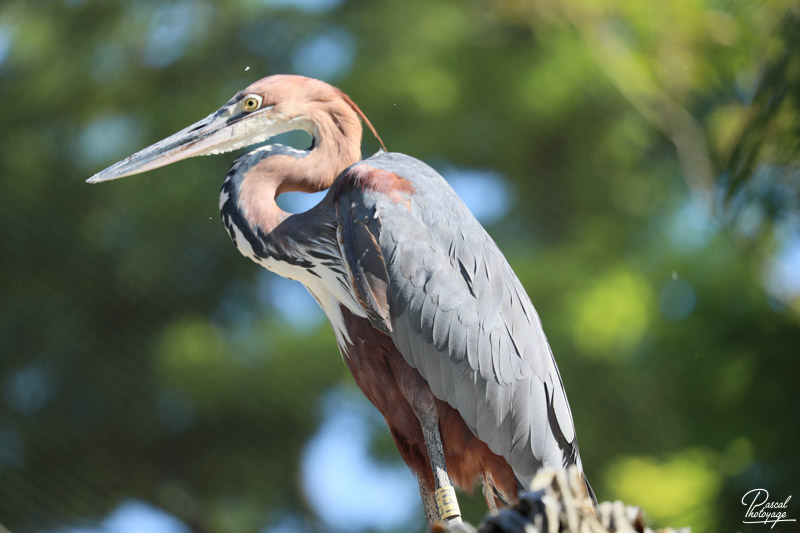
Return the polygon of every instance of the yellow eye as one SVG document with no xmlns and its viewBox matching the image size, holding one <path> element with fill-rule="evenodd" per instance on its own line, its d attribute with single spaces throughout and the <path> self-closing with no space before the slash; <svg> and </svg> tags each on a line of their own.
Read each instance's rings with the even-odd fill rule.
<svg viewBox="0 0 800 533">
<path fill-rule="evenodd" d="M 257 109 L 261 106 L 262 100 L 259 95 L 248 95 L 243 101 L 243 107 L 244 111 L 249 112 L 255 111 Z"/>
</svg>

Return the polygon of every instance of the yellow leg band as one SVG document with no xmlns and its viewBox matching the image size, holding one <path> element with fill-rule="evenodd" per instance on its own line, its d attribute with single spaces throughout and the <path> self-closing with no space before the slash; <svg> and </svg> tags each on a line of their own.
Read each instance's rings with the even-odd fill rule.
<svg viewBox="0 0 800 533">
<path fill-rule="evenodd" d="M 452 518 L 461 516 L 461 515 L 454 488 L 450 486 L 438 488 L 434 494 L 437 507 L 439 513 L 440 519 L 445 520 Z"/>
</svg>

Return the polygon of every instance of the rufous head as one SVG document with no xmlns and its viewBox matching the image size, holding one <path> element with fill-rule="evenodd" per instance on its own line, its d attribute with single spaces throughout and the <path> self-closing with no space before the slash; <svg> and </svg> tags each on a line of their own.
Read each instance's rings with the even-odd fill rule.
<svg viewBox="0 0 800 533">
<path fill-rule="evenodd" d="M 274 75 L 257 81 L 238 93 L 221 108 L 207 117 L 103 170 L 86 180 L 91 183 L 106 181 L 140 173 L 195 156 L 224 153 L 261 143 L 276 135 L 289 131 L 304 130 L 313 136 L 317 142 L 321 134 L 356 137 L 356 144 L 360 144 L 361 126 L 358 118 L 363 119 L 380 142 L 379 137 L 365 116 L 350 98 L 337 88 L 316 79 L 293 75 Z M 319 132 L 324 127 L 331 131 Z"/>
</svg>

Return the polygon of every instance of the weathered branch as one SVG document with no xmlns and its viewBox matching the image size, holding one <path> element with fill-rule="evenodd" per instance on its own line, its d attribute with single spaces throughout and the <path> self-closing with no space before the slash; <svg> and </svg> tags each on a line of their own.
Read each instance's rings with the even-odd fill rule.
<svg viewBox="0 0 800 533">
<path fill-rule="evenodd" d="M 594 508 L 582 476 L 574 466 L 565 471 L 548 469 L 540 471 L 531 483 L 531 491 L 523 493 L 517 503 L 495 515 L 488 515 L 476 529 L 469 524 L 446 525 L 439 523 L 432 528 L 433 533 L 606 533 L 612 532 L 627 533 L 653 533 L 645 524 L 641 511 L 638 507 L 627 506 L 621 501 L 600 503 L 598 508 Z M 688 533 L 688 527 L 677 531 L 667 528 L 654 533 Z"/>
</svg>

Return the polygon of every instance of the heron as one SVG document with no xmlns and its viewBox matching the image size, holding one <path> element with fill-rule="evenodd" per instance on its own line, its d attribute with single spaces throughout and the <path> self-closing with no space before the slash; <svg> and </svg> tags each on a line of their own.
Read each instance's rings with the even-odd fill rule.
<svg viewBox="0 0 800 533">
<path fill-rule="evenodd" d="M 224 227 L 241 254 L 282 277 L 300 281 L 317 301 L 331 323 L 340 352 L 357 385 L 382 414 L 403 460 L 417 476 L 426 522 L 461 522 L 454 486 L 470 490 L 481 481 L 488 510 L 494 512 L 511 502 L 541 466 L 563 468 L 575 464 L 583 473 L 573 420 L 563 383 L 537 313 L 527 293 L 497 245 L 441 175 L 417 158 L 388 151 L 364 112 L 343 91 L 323 81 L 296 75 L 273 75 L 252 83 L 207 117 L 97 173 L 86 181 L 96 183 L 141 173 L 191 157 L 224 153 L 260 145 L 236 158 L 221 187 L 219 206 Z M 318 204 L 303 213 L 289 214 L 278 206 L 275 198 L 286 191 L 327 192 Z M 312 145 L 305 150 L 265 142 L 278 134 L 298 130 L 310 133 Z M 361 160 L 362 120 L 382 146 L 378 153 Z"/>
</svg>

